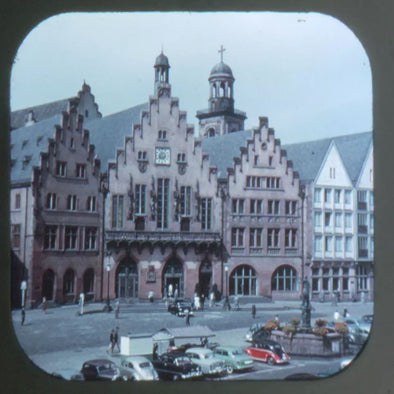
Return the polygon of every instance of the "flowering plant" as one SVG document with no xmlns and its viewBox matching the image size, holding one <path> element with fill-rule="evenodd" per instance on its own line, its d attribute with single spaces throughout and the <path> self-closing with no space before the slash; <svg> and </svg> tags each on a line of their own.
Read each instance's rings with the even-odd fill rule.
<svg viewBox="0 0 394 394">
<path fill-rule="evenodd" d="M 336 322 L 335 325 L 335 331 L 342 335 L 347 333 L 348 332 L 348 328 L 346 323 L 344 322 Z"/>
<path fill-rule="evenodd" d="M 271 331 L 279 328 L 279 325 L 277 321 L 273 319 L 269 319 L 265 324 L 264 328 L 267 330 Z"/>
</svg>

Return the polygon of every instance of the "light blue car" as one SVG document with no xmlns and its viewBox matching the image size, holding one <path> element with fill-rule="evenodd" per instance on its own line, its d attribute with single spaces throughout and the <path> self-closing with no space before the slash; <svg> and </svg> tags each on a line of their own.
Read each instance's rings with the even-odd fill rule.
<svg viewBox="0 0 394 394">
<path fill-rule="evenodd" d="M 252 358 L 244 352 L 242 348 L 234 346 L 220 346 L 215 348 L 213 352 L 215 357 L 224 361 L 228 374 L 231 374 L 235 371 L 243 371 L 253 369 L 254 365 L 254 362 Z"/>
</svg>

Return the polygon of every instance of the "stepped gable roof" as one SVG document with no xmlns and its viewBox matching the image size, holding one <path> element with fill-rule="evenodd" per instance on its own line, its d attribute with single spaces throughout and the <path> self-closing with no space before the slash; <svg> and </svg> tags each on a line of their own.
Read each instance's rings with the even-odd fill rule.
<svg viewBox="0 0 394 394">
<path fill-rule="evenodd" d="M 251 138 L 251 130 L 240 131 L 209 138 L 202 138 L 202 151 L 209 154 L 210 164 L 217 167 L 218 173 L 218 178 L 227 178 L 227 168 L 233 168 L 233 157 L 240 157 L 240 147 L 245 146 L 248 138 Z"/>
<path fill-rule="evenodd" d="M 28 115 L 32 110 L 34 114 L 34 118 L 36 122 L 41 122 L 42 120 L 50 118 L 56 115 L 68 110 L 69 101 L 76 98 L 70 97 L 72 98 L 68 98 L 48 103 L 30 107 L 18 110 L 11 112 L 11 130 L 19 128 L 25 126 Z"/>
<path fill-rule="evenodd" d="M 89 130 L 90 141 L 95 147 L 95 153 L 100 160 L 101 166 L 101 170 L 105 172 L 108 161 L 115 160 L 116 150 L 124 147 L 124 140 L 126 136 L 132 136 L 132 131 L 133 123 L 140 123 L 141 115 L 141 111 L 148 109 L 148 104 L 144 103 L 127 109 L 117 113 L 100 118 L 90 120 L 84 123 L 84 128 Z"/>
<path fill-rule="evenodd" d="M 30 182 L 32 177 L 32 167 L 40 165 L 40 152 L 47 152 L 48 148 L 48 139 L 54 137 L 55 125 L 60 124 L 62 116 L 61 114 L 57 114 L 38 123 L 36 123 L 28 127 L 22 127 L 14 130 L 10 133 L 11 155 L 11 170 L 10 172 L 11 184 L 14 184 Z"/>
<path fill-rule="evenodd" d="M 294 144 L 284 145 L 283 147 L 287 152 L 287 158 L 293 162 L 293 168 L 299 172 L 301 181 L 310 182 L 315 180 L 326 156 L 329 147 L 332 142 L 337 146 L 340 155 L 351 180 L 354 184 L 358 180 L 361 170 L 370 146 L 372 142 L 372 132 L 359 133 L 324 139 Z"/>
</svg>

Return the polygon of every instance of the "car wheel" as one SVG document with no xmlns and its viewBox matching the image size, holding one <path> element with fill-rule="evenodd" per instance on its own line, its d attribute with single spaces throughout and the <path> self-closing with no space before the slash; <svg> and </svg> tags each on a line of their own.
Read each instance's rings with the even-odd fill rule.
<svg viewBox="0 0 394 394">
<path fill-rule="evenodd" d="M 229 365 L 226 367 L 226 369 L 228 374 L 232 374 L 233 372 L 233 367 Z"/>
<path fill-rule="evenodd" d="M 173 377 L 173 381 L 179 381 L 180 380 L 180 376 L 178 375 L 174 375 Z"/>
<path fill-rule="evenodd" d="M 272 357 L 268 357 L 267 362 L 269 365 L 274 365 L 274 359 Z"/>
</svg>

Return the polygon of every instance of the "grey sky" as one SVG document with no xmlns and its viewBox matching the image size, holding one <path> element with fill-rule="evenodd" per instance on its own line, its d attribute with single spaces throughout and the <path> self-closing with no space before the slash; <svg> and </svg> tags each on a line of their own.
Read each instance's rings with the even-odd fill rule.
<svg viewBox="0 0 394 394">
<path fill-rule="evenodd" d="M 103 116 L 146 101 L 153 92 L 153 64 L 162 47 L 170 62 L 170 78 L 173 96 L 179 97 L 181 109 L 186 110 L 188 123 L 197 124 L 195 116 L 197 110 L 206 108 L 208 103 L 208 77 L 211 69 L 220 59 L 218 51 L 221 44 L 225 47 L 224 60 L 232 69 L 235 79 L 235 107 L 247 113 L 246 129 L 258 125 L 258 116 L 268 116 L 278 138 L 287 143 L 372 130 L 372 90 L 369 60 L 359 40 L 343 23 L 329 16 L 313 13 L 256 13 L 95 13 L 63 14 L 44 21 L 29 33 L 19 49 L 12 72 L 11 87 L 11 110 L 40 104 L 76 95 L 84 80 L 90 85 Z"/>
</svg>

